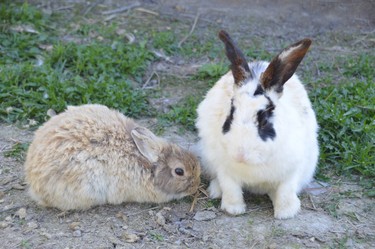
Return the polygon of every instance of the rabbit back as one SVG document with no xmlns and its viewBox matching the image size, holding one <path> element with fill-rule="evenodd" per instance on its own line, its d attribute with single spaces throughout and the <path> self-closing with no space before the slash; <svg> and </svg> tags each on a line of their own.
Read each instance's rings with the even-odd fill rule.
<svg viewBox="0 0 375 249">
<path fill-rule="evenodd" d="M 85 209 L 92 206 L 107 203 L 120 203 L 124 201 L 157 201 L 161 193 L 156 194 L 149 180 L 149 175 L 147 171 L 142 165 L 147 165 L 131 138 L 130 131 L 137 126 L 133 120 L 116 111 L 111 110 L 104 106 L 98 105 L 86 105 L 78 107 L 69 107 L 67 111 L 52 118 L 36 131 L 34 139 L 29 148 L 25 164 L 26 180 L 30 187 L 30 195 L 40 204 L 47 206 L 55 206 L 63 210 L 72 209 Z"/>
</svg>

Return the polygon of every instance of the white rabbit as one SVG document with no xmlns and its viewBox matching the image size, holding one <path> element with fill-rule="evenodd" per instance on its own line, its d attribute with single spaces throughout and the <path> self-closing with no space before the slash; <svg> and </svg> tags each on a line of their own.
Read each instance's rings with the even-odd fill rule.
<svg viewBox="0 0 375 249">
<path fill-rule="evenodd" d="M 189 152 L 156 136 L 149 130 L 136 124 L 132 119 L 126 117 L 117 111 L 111 110 L 101 105 L 85 105 L 77 107 L 68 107 L 67 111 L 53 117 L 36 131 L 34 139 L 29 148 L 25 164 L 26 179 L 31 197 L 40 205 L 58 208 L 62 210 L 77 209 L 86 209 L 93 206 L 107 203 L 114 204 L 125 202 L 165 202 L 183 197 L 196 192 L 200 183 L 200 164 L 196 157 Z"/>
<path fill-rule="evenodd" d="M 317 164 L 319 151 L 317 139 L 318 126 L 317 121 L 306 91 L 304 87 L 294 72 L 306 53 L 311 43 L 310 39 L 305 39 L 286 48 L 270 62 L 253 62 L 248 64 L 242 53 L 226 32 L 221 30 L 219 37 L 225 44 L 227 57 L 231 62 L 231 71 L 222 77 L 208 92 L 205 98 L 198 107 L 198 118 L 196 123 L 199 133 L 200 140 L 199 144 L 203 161 L 202 166 L 210 176 L 211 180 L 208 190 L 211 198 L 222 198 L 221 208 L 230 214 L 237 215 L 245 212 L 246 207 L 243 198 L 242 188 L 244 187 L 255 193 L 268 194 L 273 203 L 275 218 L 282 219 L 294 217 L 300 209 L 300 201 L 297 195 L 305 185 L 311 181 Z"/>
</svg>

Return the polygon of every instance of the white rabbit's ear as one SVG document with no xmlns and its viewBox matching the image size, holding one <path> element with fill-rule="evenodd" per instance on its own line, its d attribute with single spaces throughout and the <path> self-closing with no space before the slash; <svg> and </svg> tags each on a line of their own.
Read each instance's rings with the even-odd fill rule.
<svg viewBox="0 0 375 249">
<path fill-rule="evenodd" d="M 288 81 L 292 76 L 296 70 L 298 66 L 304 57 L 310 46 L 312 41 L 309 39 L 304 39 L 286 48 L 273 59 L 261 77 L 261 84 L 264 90 L 269 90 L 273 88 L 276 92 L 280 93 L 283 91 L 283 87 L 284 83 Z"/>
<path fill-rule="evenodd" d="M 245 80 L 254 78 L 253 77 L 253 75 L 249 67 L 246 59 L 242 52 L 237 46 L 235 42 L 234 42 L 226 31 L 222 30 L 219 33 L 219 37 L 221 41 L 225 44 L 226 54 L 227 57 L 231 63 L 231 69 L 235 82 L 236 86 L 242 86 Z"/>
<path fill-rule="evenodd" d="M 159 141 L 159 138 L 154 135 L 151 131 L 143 127 L 137 127 L 131 131 L 131 135 L 137 147 L 141 154 L 145 157 L 152 163 L 157 162 L 159 156 L 161 151 L 161 145 Z"/>
</svg>

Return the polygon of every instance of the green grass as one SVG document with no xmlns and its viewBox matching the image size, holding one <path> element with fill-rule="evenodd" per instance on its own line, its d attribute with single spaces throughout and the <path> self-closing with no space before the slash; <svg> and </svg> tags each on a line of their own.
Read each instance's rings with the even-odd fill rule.
<svg viewBox="0 0 375 249">
<path fill-rule="evenodd" d="M 176 124 L 181 125 L 184 129 L 192 131 L 196 130 L 195 129 L 196 111 L 195 111 L 199 103 L 199 98 L 198 98 L 194 96 L 188 96 L 185 100 L 175 106 L 173 106 L 169 112 L 165 114 L 161 115 L 161 119 L 166 121 L 172 124 Z"/>
<path fill-rule="evenodd" d="M 331 77 L 327 81 L 331 84 L 326 84 L 325 79 L 321 79 L 317 82 L 317 86 L 309 92 L 317 115 L 320 128 L 319 136 L 320 140 L 321 152 L 319 167 L 323 173 L 332 172 L 349 175 L 352 173 L 371 177 L 375 176 L 375 91 L 374 80 L 375 72 L 371 64 L 375 59 L 375 56 L 365 55 L 361 55 L 357 57 L 352 57 L 348 59 L 338 58 L 336 61 L 342 65 L 345 78 L 338 84 L 331 83 Z"/>
<path fill-rule="evenodd" d="M 79 44 L 72 42 L 60 42 L 53 32 L 43 28 L 49 20 L 42 13 L 27 4 L 19 5 L 11 4 L 8 9 L 1 5 L 2 30 L 0 37 L 1 46 L 0 61 L 0 116 L 1 120 L 9 122 L 24 122 L 31 118 L 40 123 L 46 119 L 47 109 L 53 109 L 57 112 L 63 111 L 67 105 L 78 105 L 88 103 L 100 103 L 120 110 L 127 115 L 134 117 L 152 115 L 153 109 L 147 104 L 147 97 L 145 93 L 134 87 L 139 82 L 144 71 L 153 59 L 153 55 L 145 46 L 145 42 L 127 44 L 119 40 L 110 40 L 103 42 L 94 39 L 85 44 Z M 31 33 L 24 31 L 14 31 L 14 27 L 21 25 L 32 25 L 39 33 Z M 54 47 L 51 52 L 40 49 L 42 44 L 48 44 Z M 85 26 L 82 30 L 93 29 L 100 30 L 100 25 Z M 84 31 L 83 35 L 91 31 Z M 38 60 L 42 62 L 37 65 Z M 111 37 L 106 31 L 107 36 Z"/>
<path fill-rule="evenodd" d="M 10 150 L 4 152 L 4 156 L 7 157 L 11 157 L 15 158 L 20 161 L 22 161 L 25 159 L 25 155 L 27 150 L 29 146 L 29 143 L 15 143 Z"/>
<path fill-rule="evenodd" d="M 161 242 L 165 240 L 163 235 L 159 234 L 155 232 L 150 232 L 151 239 L 158 242 Z"/>
</svg>

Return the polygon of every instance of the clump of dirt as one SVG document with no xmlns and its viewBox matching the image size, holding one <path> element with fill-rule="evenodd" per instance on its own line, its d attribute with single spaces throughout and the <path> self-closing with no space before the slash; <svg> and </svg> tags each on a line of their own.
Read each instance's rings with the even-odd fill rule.
<svg viewBox="0 0 375 249">
<path fill-rule="evenodd" d="M 192 211 L 193 197 L 160 205 L 127 203 L 115 206 L 109 205 L 100 206 L 84 211 L 62 212 L 56 209 L 39 207 L 28 197 L 24 179 L 22 155 L 8 156 L 16 144 L 30 143 L 33 131 L 19 129 L 11 125 L 0 124 L 0 240 L 4 248 L 219 248 L 325 248 L 329 247 L 362 248 L 372 248 L 375 244 L 375 219 L 374 200 L 364 195 L 363 187 L 354 182 L 333 181 L 329 184 L 316 181 L 301 194 L 302 210 L 295 218 L 287 220 L 274 220 L 272 204 L 267 196 L 257 196 L 246 193 L 247 213 L 236 217 L 227 215 L 219 210 L 220 201 L 216 200 L 209 200 L 202 190 Z M 180 20 L 183 25 L 193 25 L 198 12 L 199 18 L 193 31 L 197 35 L 205 35 L 207 24 L 218 29 L 225 28 L 236 37 L 241 37 L 245 43 L 261 43 L 270 51 L 284 47 L 280 44 L 292 42 L 307 36 L 312 37 L 316 42 L 312 51 L 312 58 L 316 59 L 321 58 L 324 51 L 325 60 L 337 53 L 355 53 L 354 47 L 363 51 L 373 51 L 373 40 L 364 38 L 370 36 L 375 24 L 373 15 L 374 1 L 343 2 L 321 1 L 248 1 L 242 0 L 233 2 L 223 1 L 161 1 L 145 0 L 138 3 L 143 8 L 143 12 L 152 11 L 159 14 L 155 19 L 166 16 Z M 84 6 L 84 13 L 100 13 L 97 9 L 113 10 L 129 5 L 134 1 L 77 1 L 62 4 L 55 1 L 29 1 L 43 8 L 63 11 L 63 6 L 69 10 L 75 6 Z M 193 132 L 180 134 L 176 128 L 166 129 L 164 136 L 188 148 L 193 147 L 198 137 Z M 196 63 L 182 60 L 178 67 L 182 74 L 189 73 Z M 155 120 L 140 120 L 143 125 L 151 127 L 155 124 Z"/>
</svg>

